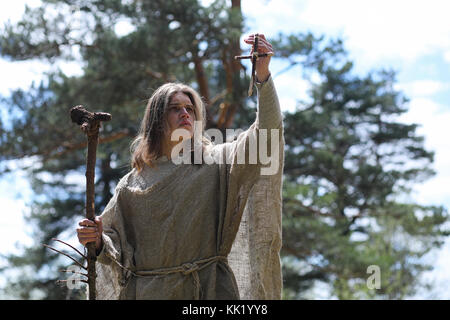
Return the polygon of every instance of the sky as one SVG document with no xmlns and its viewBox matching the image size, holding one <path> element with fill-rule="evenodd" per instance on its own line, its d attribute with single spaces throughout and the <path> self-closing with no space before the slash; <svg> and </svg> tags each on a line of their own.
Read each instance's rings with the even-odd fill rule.
<svg viewBox="0 0 450 320">
<path fill-rule="evenodd" d="M 450 140 L 447 135 L 450 118 L 450 24 L 448 17 L 450 2 L 446 0 L 397 0 L 393 1 L 321 0 L 242 0 L 242 10 L 246 20 L 246 34 L 260 32 L 271 38 L 279 33 L 302 33 L 310 31 L 317 36 L 341 37 L 355 67 L 354 72 L 363 75 L 372 70 L 391 69 L 397 72 L 397 87 L 410 99 L 408 112 L 398 119 L 403 122 L 419 124 L 418 133 L 425 137 L 425 148 L 435 151 L 435 160 L 432 168 L 437 172 L 436 176 L 415 187 L 410 200 L 423 205 L 442 205 L 450 209 Z M 26 204 L 33 196 L 24 173 L 19 171 L 0 178 L 0 206 L 5 214 L 0 215 L 0 253 L 18 252 L 20 246 L 33 243 L 28 235 L 29 231 L 22 216 L 28 209 Z M 71 76 L 82 73 L 77 63 L 59 63 L 50 66 L 40 61 L 10 62 L 0 58 L 0 95 L 7 96 L 12 89 L 29 87 L 32 81 L 38 81 L 43 78 L 45 72 L 58 67 Z M 294 110 L 297 99 L 305 99 L 308 85 L 301 77 L 298 69 L 277 75 L 283 64 L 273 59 L 271 69 L 283 110 Z M 425 278 L 436 283 L 435 289 L 430 293 L 413 297 L 429 299 L 450 299 L 450 265 L 450 238 L 441 250 L 426 257 L 435 266 L 434 270 L 425 274 Z M 15 0 L 0 9 L 0 27 L 6 20 L 16 21 L 21 18 L 26 3 L 33 7 L 39 5 L 40 0 Z M 127 32 L 127 27 L 124 23 L 117 32 Z M 18 166 L 13 161 L 8 166 Z"/>
</svg>

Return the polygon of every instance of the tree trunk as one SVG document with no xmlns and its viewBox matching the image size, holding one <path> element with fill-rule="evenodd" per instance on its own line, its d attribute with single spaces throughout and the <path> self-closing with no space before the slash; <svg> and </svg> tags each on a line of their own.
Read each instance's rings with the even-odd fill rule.
<svg viewBox="0 0 450 320">
<path fill-rule="evenodd" d="M 221 129 L 229 128 L 233 122 L 235 113 L 242 102 L 242 97 L 240 85 L 240 75 L 241 65 L 240 61 L 234 59 L 234 56 L 241 55 L 240 41 L 240 37 L 230 38 L 230 45 L 224 49 L 222 56 L 226 79 L 226 87 L 227 93 L 224 105 L 220 112 L 217 127 Z M 232 15 L 238 15 L 242 20 L 241 1 L 239 0 L 232 0 Z"/>
<path fill-rule="evenodd" d="M 194 64 L 194 68 L 197 82 L 199 87 L 199 92 L 205 104 L 206 114 L 206 122 L 207 120 L 206 126 L 207 128 L 212 127 L 215 125 L 211 115 L 210 106 L 210 97 L 208 80 L 205 73 L 203 65 L 203 60 L 196 52 L 193 59 Z"/>
</svg>

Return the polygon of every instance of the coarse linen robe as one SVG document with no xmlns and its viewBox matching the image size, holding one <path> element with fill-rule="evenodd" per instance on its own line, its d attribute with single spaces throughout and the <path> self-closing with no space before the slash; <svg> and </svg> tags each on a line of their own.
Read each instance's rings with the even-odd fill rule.
<svg viewBox="0 0 450 320">
<path fill-rule="evenodd" d="M 281 194 L 284 148 L 283 126 L 279 103 L 272 77 L 265 82 L 256 84 L 258 92 L 258 110 L 256 120 L 249 129 L 241 133 L 235 141 L 212 146 L 207 152 L 216 161 L 211 164 L 175 164 L 164 157 L 157 159 L 156 168 L 145 167 L 140 173 L 135 168 L 122 178 L 116 187 L 114 195 L 102 213 L 103 229 L 103 247 L 98 256 L 96 289 L 98 299 L 280 299 L 282 287 L 280 255 L 281 243 Z M 261 170 L 270 166 L 252 162 L 249 153 L 250 145 L 259 140 L 261 129 L 268 129 L 268 151 L 272 144 L 276 144 L 274 160 L 277 170 L 269 175 L 262 175 Z M 271 140 L 271 128 L 278 131 L 275 141 Z M 246 154 L 244 163 L 239 158 L 239 154 Z"/>
</svg>

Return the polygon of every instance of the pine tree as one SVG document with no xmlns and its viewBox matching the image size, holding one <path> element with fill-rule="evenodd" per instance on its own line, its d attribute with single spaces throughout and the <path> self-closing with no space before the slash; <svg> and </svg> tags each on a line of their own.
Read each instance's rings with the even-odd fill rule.
<svg viewBox="0 0 450 320">
<path fill-rule="evenodd" d="M 205 7 L 195 0 L 183 1 L 102 1 L 43 1 L 42 7 L 26 10 L 22 21 L 14 25 L 6 24 L 0 35 L 1 55 L 15 61 L 33 59 L 40 59 L 53 63 L 62 59 L 76 60 L 78 51 L 83 67 L 83 76 L 68 77 L 62 72 L 50 73 L 46 81 L 28 91 L 16 90 L 5 101 L 11 119 L 9 125 L 1 125 L 1 161 L 33 157 L 34 165 L 28 170 L 35 194 L 44 196 L 30 204 L 31 212 L 26 218 L 33 226 L 36 245 L 24 249 L 24 254 L 8 256 L 9 268 L 25 270 L 19 280 L 10 282 L 9 292 L 21 298 L 33 298 L 32 288 L 40 290 L 40 295 L 48 299 L 78 298 L 84 295 L 82 290 L 71 292 L 64 286 L 55 286 L 55 278 L 65 277 L 58 272 L 70 263 L 42 246 L 53 238 L 66 239 L 74 236 L 76 223 L 84 214 L 85 137 L 70 120 L 69 111 L 72 106 L 80 104 L 92 111 L 103 111 L 113 115 L 113 120 L 102 125 L 96 163 L 96 212 L 100 214 L 111 197 L 116 183 L 129 169 L 129 144 L 137 133 L 147 100 L 155 88 L 168 81 L 181 81 L 197 88 L 207 104 L 208 125 L 222 129 L 229 127 L 237 110 L 246 110 L 246 79 L 241 79 L 242 68 L 237 68 L 233 57 L 240 54 L 239 40 L 242 27 L 240 1 L 233 1 L 230 7 L 223 1 L 216 1 Z M 128 21 L 133 30 L 125 35 L 118 35 L 115 28 L 122 21 Z M 249 116 L 243 116 L 240 123 L 244 123 Z M 25 269 L 32 273 L 26 277 Z"/>
<path fill-rule="evenodd" d="M 407 110 L 407 99 L 394 89 L 395 72 L 382 70 L 374 71 L 365 76 L 355 75 L 352 71 L 353 66 L 340 40 L 325 44 L 322 38 L 310 37 L 279 37 L 278 46 L 291 61 L 291 66 L 300 64 L 311 84 L 310 101 L 300 102 L 296 111 L 285 115 L 286 157 L 285 169 L 283 243 L 285 286 L 286 297 L 307 297 L 308 289 L 321 281 L 329 284 L 331 295 L 341 299 L 379 298 L 400 299 L 412 294 L 423 285 L 418 281 L 421 272 L 432 268 L 419 259 L 433 248 L 439 248 L 448 232 L 442 227 L 449 217 L 443 207 L 404 203 L 399 199 L 410 192 L 413 184 L 421 182 L 435 174 L 430 168 L 434 153 L 423 149 L 424 138 L 416 134 L 417 124 L 402 124 L 395 119 Z M 374 289 L 368 282 L 372 272 L 370 266 L 376 266 L 380 272 L 380 286 Z M 296 59 L 291 54 L 305 50 L 306 58 Z M 307 40 L 312 46 L 305 45 L 299 39 Z"/>
</svg>

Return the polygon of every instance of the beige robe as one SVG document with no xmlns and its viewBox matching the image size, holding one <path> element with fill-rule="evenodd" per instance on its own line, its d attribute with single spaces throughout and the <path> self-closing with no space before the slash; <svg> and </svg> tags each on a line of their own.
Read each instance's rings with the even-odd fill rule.
<svg viewBox="0 0 450 320">
<path fill-rule="evenodd" d="M 271 76 L 266 83 L 258 84 L 258 112 L 256 121 L 248 130 L 240 134 L 235 141 L 213 146 L 207 153 L 220 163 L 208 164 L 175 164 L 164 157 L 158 160 L 156 169 L 147 167 L 139 173 L 134 169 L 122 178 L 116 188 L 115 193 L 102 214 L 104 227 L 103 238 L 104 246 L 98 257 L 96 286 L 98 299 L 280 299 L 282 286 L 280 257 L 281 241 L 281 188 L 284 145 L 282 119 L 278 100 Z M 249 142 L 259 140 L 259 129 L 280 129 L 279 139 L 270 143 L 278 143 L 278 171 L 272 175 L 261 175 L 262 164 L 249 164 Z M 245 164 L 239 164 L 238 155 L 244 149 L 246 156 Z"/>
</svg>

